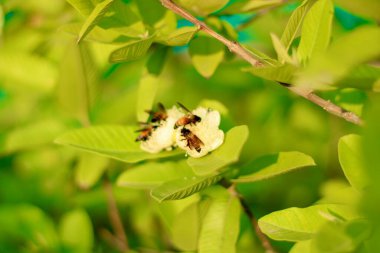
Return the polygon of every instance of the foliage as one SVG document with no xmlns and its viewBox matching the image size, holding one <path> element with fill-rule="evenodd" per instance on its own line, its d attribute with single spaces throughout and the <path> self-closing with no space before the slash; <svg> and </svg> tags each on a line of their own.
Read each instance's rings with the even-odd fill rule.
<svg viewBox="0 0 380 253">
<path fill-rule="evenodd" d="M 221 36 L 240 44 L 262 64 L 251 66 L 201 27 L 193 24 L 163 6 L 159 0 L 8 0 L 0 3 L 0 252 L 265 252 L 256 231 L 261 229 L 278 252 L 376 252 L 380 251 L 378 208 L 380 199 L 379 120 L 380 51 L 379 4 L 376 0 L 349 1 L 315 0 L 294 1 L 212 0 L 175 0 L 175 4 L 187 10 Z M 221 115 L 221 128 L 225 134 L 224 143 L 216 150 L 201 158 L 188 157 L 179 149 L 152 154 L 142 150 L 136 139 L 139 122 L 147 122 L 150 110 L 159 102 L 170 105 L 178 101 L 190 108 L 201 106 L 219 111 Z M 279 82 L 286 86 L 311 89 L 324 99 L 363 116 L 365 123 L 362 128 L 343 121 L 307 101 L 289 94 L 286 89 L 272 85 Z M 252 227 L 253 222 L 249 209 L 258 219 L 258 227 Z"/>
</svg>

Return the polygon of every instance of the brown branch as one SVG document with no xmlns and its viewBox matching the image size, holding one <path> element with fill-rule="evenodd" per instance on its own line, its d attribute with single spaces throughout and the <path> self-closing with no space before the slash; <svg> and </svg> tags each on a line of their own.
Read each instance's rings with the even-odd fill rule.
<svg viewBox="0 0 380 253">
<path fill-rule="evenodd" d="M 107 180 L 105 178 L 104 183 L 104 189 L 107 195 L 108 210 L 109 220 L 110 218 L 111 225 L 115 233 L 115 239 L 117 239 L 117 243 L 115 246 L 120 249 L 121 252 L 125 252 L 129 251 L 129 247 L 126 234 L 123 226 L 119 211 L 117 207 L 116 201 L 113 194 L 113 191 L 111 183 Z"/>
<path fill-rule="evenodd" d="M 170 0 L 160 0 L 163 6 L 168 9 L 179 15 L 192 23 L 198 27 L 198 29 L 203 31 L 216 39 L 222 43 L 229 48 L 229 50 L 242 58 L 253 66 L 256 67 L 263 64 L 258 60 L 246 49 L 237 42 L 231 41 L 219 34 L 213 30 L 203 22 L 199 20 L 187 11 Z M 360 117 L 353 113 L 349 112 L 338 106 L 320 97 L 314 93 L 312 89 L 301 87 L 296 87 L 289 85 L 284 85 L 291 91 L 296 94 L 303 97 L 308 100 L 317 105 L 321 107 L 328 112 L 354 124 L 362 125 L 363 123 Z"/>
<path fill-rule="evenodd" d="M 252 226 L 266 253 L 274 253 L 278 252 L 274 249 L 266 235 L 263 233 L 258 225 L 258 222 L 256 218 L 250 208 L 248 204 L 245 200 L 242 195 L 237 192 L 235 184 L 230 184 L 229 182 L 223 181 L 225 182 L 221 182 L 223 186 L 227 188 L 230 193 L 238 198 L 241 206 L 251 222 Z"/>
</svg>

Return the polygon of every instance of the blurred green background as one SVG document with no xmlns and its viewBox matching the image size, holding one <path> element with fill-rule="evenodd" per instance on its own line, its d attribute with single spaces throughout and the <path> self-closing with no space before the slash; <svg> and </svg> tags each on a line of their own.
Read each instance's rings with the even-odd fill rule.
<svg viewBox="0 0 380 253">
<path fill-rule="evenodd" d="M 113 182 L 119 173 L 132 166 L 120 162 L 97 158 L 54 144 L 53 140 L 63 132 L 88 125 L 115 124 L 136 125 L 136 107 L 140 83 L 147 77 L 145 66 L 148 57 L 133 62 L 112 64 L 107 62 L 110 46 L 98 43 L 84 42 L 96 73 L 92 78 L 98 89 L 92 100 L 78 102 L 77 77 L 75 51 L 75 37 L 63 31 L 60 27 L 70 22 L 83 20 L 75 10 L 65 0 L 7 0 L 0 3 L 0 252 L 118 252 L 111 244 L 107 235 L 113 228 L 110 222 L 104 180 Z M 157 86 L 156 102 L 162 102 L 168 107 L 179 101 L 191 109 L 210 100 L 220 101 L 227 109 L 229 114 L 223 118 L 222 127 L 225 131 L 234 125 L 245 124 L 249 125 L 250 137 L 245 146 L 239 163 L 244 164 L 261 155 L 275 152 L 299 150 L 315 158 L 317 166 L 274 179 L 269 183 L 261 182 L 239 188 L 258 217 L 271 212 L 293 206 L 306 207 L 346 183 L 338 161 L 337 142 L 340 137 L 349 133 L 361 133 L 362 129 L 327 113 L 307 100 L 296 96 L 274 82 L 263 80 L 240 70 L 248 65 L 228 55 L 218 68 L 213 76 L 208 79 L 201 76 L 191 64 L 186 47 L 175 47 L 170 49 L 162 72 L 155 82 Z M 170 231 L 162 214 L 164 209 L 176 208 L 171 203 L 158 205 L 147 192 L 121 188 L 114 186 L 113 190 L 128 237 L 130 246 L 140 252 L 162 252 L 169 249 L 175 252 L 169 238 Z M 292 11 L 299 5 L 299 1 L 292 1 L 258 17 L 247 26 L 241 26 L 255 14 L 225 16 L 225 20 L 238 29 L 239 41 L 263 51 L 271 56 L 275 56 L 270 37 L 270 32 L 280 35 Z M 377 100 L 376 95 L 353 89 L 341 89 L 336 91 L 324 92 L 322 96 L 360 114 L 367 111 L 367 104 Z M 333 24 L 333 38 L 362 25 L 374 23 L 371 19 L 350 14 L 349 10 L 336 6 Z M 238 252 L 252 252 L 260 249 L 244 216 L 238 246 Z M 80 174 L 81 159 L 87 156 L 94 164 L 93 169 L 97 171 L 92 179 L 82 178 Z M 291 243 L 277 243 L 278 248 L 288 251 Z M 72 86 L 64 91 L 60 88 L 63 82 Z M 85 112 L 77 107 L 81 103 L 85 103 Z M 73 241 L 71 235 L 76 234 L 80 240 Z M 187 23 L 180 19 L 179 26 Z M 78 228 L 73 230 L 74 223 Z"/>
</svg>

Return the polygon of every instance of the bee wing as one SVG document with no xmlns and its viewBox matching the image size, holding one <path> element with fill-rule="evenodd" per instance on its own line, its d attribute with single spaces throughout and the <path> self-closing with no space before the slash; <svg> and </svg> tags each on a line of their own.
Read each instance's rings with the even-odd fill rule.
<svg viewBox="0 0 380 253">
<path fill-rule="evenodd" d="M 158 106 L 158 110 L 162 112 L 166 112 L 165 106 L 161 103 L 160 102 L 156 105 Z"/>
<path fill-rule="evenodd" d="M 144 128 L 140 128 L 142 129 L 135 130 L 135 132 L 142 132 L 147 130 L 149 128 L 146 127 Z"/>
<path fill-rule="evenodd" d="M 177 103 L 182 109 L 191 114 L 191 111 L 188 109 L 182 104 L 178 102 Z"/>
</svg>

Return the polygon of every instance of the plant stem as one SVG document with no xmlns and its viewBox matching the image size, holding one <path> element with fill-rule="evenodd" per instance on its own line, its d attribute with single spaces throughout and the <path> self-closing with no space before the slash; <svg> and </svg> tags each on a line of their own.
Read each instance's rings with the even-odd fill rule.
<svg viewBox="0 0 380 253">
<path fill-rule="evenodd" d="M 262 63 L 258 60 L 246 49 L 238 43 L 234 41 L 229 40 L 213 30 L 203 22 L 199 20 L 191 14 L 186 10 L 176 4 L 171 0 L 160 0 L 163 6 L 189 21 L 198 27 L 198 29 L 208 34 L 216 39 L 222 43 L 229 48 L 229 50 L 242 58 L 249 63 L 254 67 L 262 66 Z M 357 125 L 362 125 L 363 123 L 360 117 L 353 113 L 354 112 L 349 112 L 342 108 L 316 95 L 312 89 L 301 87 L 295 87 L 288 84 L 278 83 L 284 86 L 294 93 L 306 99 L 319 106 L 328 112 L 334 115 L 344 119 L 347 121 Z"/>
<path fill-rule="evenodd" d="M 222 181 L 221 184 L 228 189 L 228 190 L 232 195 L 237 197 L 245 213 L 248 217 L 251 222 L 252 226 L 266 253 L 276 253 L 276 250 L 274 249 L 266 235 L 263 233 L 258 225 L 258 222 L 256 218 L 250 208 L 248 204 L 245 200 L 243 196 L 236 190 L 236 185 L 232 184 L 227 181 Z"/>
<path fill-rule="evenodd" d="M 121 252 L 127 252 L 129 251 L 129 247 L 126 234 L 123 226 L 119 211 L 117 207 L 116 201 L 114 197 L 111 183 L 106 179 L 104 181 L 104 189 L 107 195 L 108 209 L 109 218 L 113 229 L 115 234 L 115 238 L 118 242 L 116 246 L 120 249 Z"/>
</svg>

